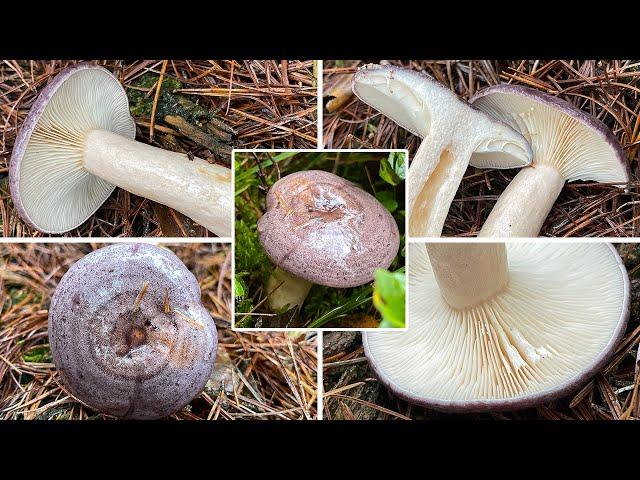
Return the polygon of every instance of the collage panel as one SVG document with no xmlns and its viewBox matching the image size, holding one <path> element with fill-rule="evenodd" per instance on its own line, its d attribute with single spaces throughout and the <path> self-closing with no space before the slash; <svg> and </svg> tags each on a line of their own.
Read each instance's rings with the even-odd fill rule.
<svg viewBox="0 0 640 480">
<path fill-rule="evenodd" d="M 4 168 L 0 169 L 1 232 L 4 237 L 30 237 L 51 234 L 79 237 L 231 237 L 233 202 L 230 154 L 234 148 L 314 148 L 317 143 L 317 62 L 310 60 L 172 60 L 60 61 L 7 60 L 0 63 L 0 110 L 5 120 L 0 147 Z"/>
<path fill-rule="evenodd" d="M 640 332 L 637 277 L 640 247 L 638 243 L 512 241 L 505 243 L 471 242 L 439 243 L 409 242 L 408 249 L 411 253 L 408 275 L 410 329 L 403 332 L 333 332 L 323 335 L 323 418 L 335 420 L 447 419 L 548 420 L 603 420 L 636 419 L 640 418 L 640 384 L 638 380 L 638 343 Z"/>
<path fill-rule="evenodd" d="M 0 71 L 0 420 L 137 420 L 627 420 L 640 419 L 640 312 L 636 303 L 640 264 L 638 180 L 640 133 L 640 60 L 1 60 Z"/>
<path fill-rule="evenodd" d="M 638 150 L 640 116 L 638 60 L 324 60 L 323 143 L 326 148 L 408 148 L 410 155 L 408 186 L 409 236 L 416 237 L 458 236 L 463 237 L 634 237 L 638 235 Z"/>
<path fill-rule="evenodd" d="M 315 419 L 317 415 L 317 339 L 314 332 L 239 333 L 231 330 L 232 302 L 231 245 L 218 243 L 3 243 L 0 247 L 0 419 L 38 419 L 76 420 L 99 419 L 180 419 L 184 420 L 251 419 Z"/>
<path fill-rule="evenodd" d="M 334 151 L 315 150 L 311 151 L 234 151 L 236 211 L 235 234 L 235 286 L 236 306 L 234 327 L 242 329 L 305 328 L 349 329 L 405 328 L 405 189 L 404 184 L 407 152 L 403 150 Z"/>
</svg>

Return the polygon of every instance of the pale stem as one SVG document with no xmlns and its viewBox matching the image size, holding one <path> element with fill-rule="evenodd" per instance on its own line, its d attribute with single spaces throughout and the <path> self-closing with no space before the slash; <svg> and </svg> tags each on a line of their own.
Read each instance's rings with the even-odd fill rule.
<svg viewBox="0 0 640 480">
<path fill-rule="evenodd" d="M 308 281 L 279 268 L 275 268 L 267 282 L 266 288 L 269 295 L 268 301 L 271 311 L 279 311 L 288 305 L 288 310 L 297 306 L 302 306 L 313 284 Z"/>
<path fill-rule="evenodd" d="M 426 247 L 434 274 L 442 295 L 447 303 L 453 308 L 462 309 L 474 306 L 503 291 L 507 286 L 509 279 L 507 256 L 505 244 L 499 243 L 428 243 Z"/>
<path fill-rule="evenodd" d="M 441 146 L 434 144 L 432 138 L 426 138 L 421 144 L 413 160 L 408 172 L 409 218 L 409 234 L 414 237 L 439 237 L 441 233 L 453 199 L 467 168 L 472 148 L 461 151 L 453 145 L 445 145 Z"/>
<path fill-rule="evenodd" d="M 130 192 L 162 204 L 181 212 L 217 235 L 223 237 L 231 236 L 233 200 L 230 169 L 209 163 L 199 158 L 189 159 L 187 155 L 168 151 L 128 139 L 122 136 L 103 130 L 92 130 L 85 136 L 84 166 L 89 172 L 113 184 Z"/>
<path fill-rule="evenodd" d="M 521 170 L 514 178 L 500 196 L 478 235 L 480 237 L 534 237 L 538 236 L 544 222 L 564 185 L 565 180 L 556 168 L 543 164 L 538 164 Z"/>
</svg>

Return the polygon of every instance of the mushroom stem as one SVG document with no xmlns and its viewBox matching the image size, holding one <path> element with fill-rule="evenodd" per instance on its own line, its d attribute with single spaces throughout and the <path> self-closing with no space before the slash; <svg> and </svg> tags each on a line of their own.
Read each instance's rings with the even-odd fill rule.
<svg viewBox="0 0 640 480">
<path fill-rule="evenodd" d="M 434 275 L 444 299 L 453 309 L 462 309 L 474 306 L 492 297 L 505 289 L 509 281 L 509 277 L 506 248 L 503 243 L 432 243 L 426 245 L 427 250 Z"/>
<path fill-rule="evenodd" d="M 543 224 L 565 183 L 565 179 L 555 167 L 544 164 L 536 164 L 530 167 L 522 169 L 509 184 L 499 198 L 479 233 L 478 237 L 533 237 L 538 236 Z"/>
<path fill-rule="evenodd" d="M 186 155 L 168 151 L 128 139 L 105 130 L 92 130 L 85 135 L 83 162 L 83 166 L 91 173 L 130 192 L 168 206 L 188 216 L 198 223 L 219 236 L 228 237 L 232 234 L 230 217 L 233 207 L 230 170 L 198 158 L 190 160 Z"/>
<path fill-rule="evenodd" d="M 279 311 L 288 305 L 288 310 L 297 306 L 301 307 L 305 300 L 313 284 L 305 279 L 296 276 L 280 268 L 275 268 L 267 282 L 267 291 L 269 295 L 268 301 L 271 311 Z"/>
<path fill-rule="evenodd" d="M 427 137 L 422 142 L 409 169 L 408 181 L 409 209 L 409 227 L 410 235 L 418 237 L 440 237 L 450 206 L 467 167 L 469 158 L 472 153 L 472 147 L 462 151 L 453 144 L 443 144 L 438 148 L 434 148 L 434 138 Z"/>
</svg>

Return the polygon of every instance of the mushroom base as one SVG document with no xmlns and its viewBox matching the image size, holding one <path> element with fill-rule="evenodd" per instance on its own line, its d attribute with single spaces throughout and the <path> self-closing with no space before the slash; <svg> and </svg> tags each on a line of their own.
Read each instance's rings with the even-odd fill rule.
<svg viewBox="0 0 640 480">
<path fill-rule="evenodd" d="M 269 296 L 268 301 L 269 306 L 272 311 L 277 312 L 282 311 L 285 307 L 289 309 L 302 306 L 313 284 L 282 269 L 276 268 L 269 277 L 266 287 Z"/>
<path fill-rule="evenodd" d="M 440 236 L 452 201 L 467 168 L 468 159 L 458 158 L 454 147 L 447 147 L 438 152 L 433 151 L 432 139 L 427 138 L 422 143 L 409 169 L 409 231 L 412 236 L 421 237 L 435 237 Z M 471 152 L 464 152 L 468 158 Z"/>
</svg>

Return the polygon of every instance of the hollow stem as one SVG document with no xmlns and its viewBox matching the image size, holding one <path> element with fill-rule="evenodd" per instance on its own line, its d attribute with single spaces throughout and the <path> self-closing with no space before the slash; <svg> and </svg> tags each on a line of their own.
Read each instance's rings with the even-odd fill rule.
<svg viewBox="0 0 640 480">
<path fill-rule="evenodd" d="M 302 306 L 313 284 L 310 282 L 279 268 L 275 268 L 268 280 L 266 287 L 269 294 L 268 302 L 269 306 L 272 311 L 279 311 L 288 305 L 288 310 L 297 306 Z"/>
<path fill-rule="evenodd" d="M 409 169 L 408 181 L 409 209 L 409 232 L 412 237 L 439 237 L 441 233 L 452 202 L 459 185 L 467 168 L 472 149 L 468 148 L 464 151 L 451 145 L 434 143 L 433 139 L 427 138 L 421 143 Z"/>
<path fill-rule="evenodd" d="M 168 151 L 128 139 L 122 136 L 103 130 L 91 130 L 85 138 L 83 165 L 91 173 L 123 189 L 175 209 L 219 236 L 226 237 L 231 236 L 233 201 L 230 170 L 198 158 L 190 160 L 186 155 Z"/>
<path fill-rule="evenodd" d="M 453 308 L 462 309 L 474 306 L 490 298 L 504 290 L 508 283 L 509 279 L 507 256 L 505 245 L 500 243 L 431 243 L 426 245 L 430 261 L 434 274 L 442 295 L 447 303 Z"/>
<path fill-rule="evenodd" d="M 556 168 L 543 164 L 537 164 L 530 167 L 522 169 L 514 178 L 500 196 L 478 235 L 480 237 L 533 237 L 538 236 L 543 224 L 564 185 L 565 180 Z"/>
</svg>

